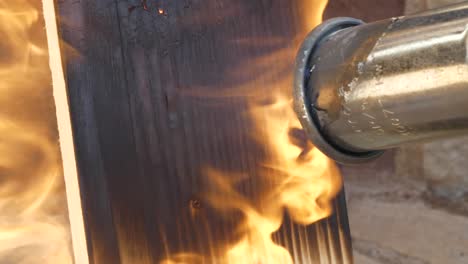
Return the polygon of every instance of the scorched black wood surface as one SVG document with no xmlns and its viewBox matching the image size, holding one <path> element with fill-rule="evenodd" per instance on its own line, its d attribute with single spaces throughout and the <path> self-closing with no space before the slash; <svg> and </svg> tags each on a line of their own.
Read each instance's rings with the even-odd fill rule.
<svg viewBox="0 0 468 264">
<path fill-rule="evenodd" d="M 234 175 L 256 175 L 265 161 L 271 158 L 268 149 L 253 138 L 252 133 L 257 131 L 255 121 L 247 117 L 249 95 L 270 92 L 277 82 L 291 77 L 295 51 L 299 42 L 310 29 L 304 26 L 309 9 L 320 1 L 242 0 L 183 0 L 171 1 L 57 0 L 60 17 L 59 27 L 64 40 L 63 51 L 71 113 L 86 227 L 88 248 L 91 263 L 157 263 L 172 254 L 190 252 L 210 256 L 213 246 L 226 244 L 237 239 L 235 228 L 243 218 L 238 214 L 221 215 L 204 201 L 203 192 L 212 187 L 203 174 L 207 167 Z M 287 216 L 280 230 L 275 235 L 275 241 L 288 249 L 297 263 L 351 263 L 350 238 L 343 192 L 334 203 L 334 215 L 314 225 L 306 226 L 293 223 Z M 253 176 L 240 185 L 242 194 L 254 201 L 260 194 L 258 181 Z M 268 56 L 286 48 L 287 56 Z M 267 62 L 254 67 L 265 58 Z"/>
</svg>

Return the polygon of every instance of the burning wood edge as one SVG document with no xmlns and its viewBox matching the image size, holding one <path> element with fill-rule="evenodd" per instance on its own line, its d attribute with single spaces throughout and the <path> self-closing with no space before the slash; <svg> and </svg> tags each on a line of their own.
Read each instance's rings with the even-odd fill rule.
<svg viewBox="0 0 468 264">
<path fill-rule="evenodd" d="M 67 202 L 68 208 L 74 259 L 75 263 L 84 264 L 89 263 L 86 240 L 82 207 L 75 154 L 70 115 L 62 62 L 60 51 L 59 36 L 57 25 L 57 19 L 53 0 L 43 0 L 43 9 L 47 39 L 49 54 L 49 64 L 51 72 L 54 102 L 55 102 L 60 148 L 63 166 L 63 172 L 65 181 Z"/>
</svg>

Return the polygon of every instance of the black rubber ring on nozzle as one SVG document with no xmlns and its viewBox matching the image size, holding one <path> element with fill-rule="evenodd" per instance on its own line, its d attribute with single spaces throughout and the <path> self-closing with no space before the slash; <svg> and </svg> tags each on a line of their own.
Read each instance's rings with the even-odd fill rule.
<svg viewBox="0 0 468 264">
<path fill-rule="evenodd" d="M 352 152 L 342 149 L 329 142 L 322 133 L 317 119 L 317 115 L 308 98 L 308 81 L 310 78 L 310 59 L 317 48 L 324 39 L 331 34 L 343 29 L 360 25 L 365 23 L 363 21 L 352 18 L 344 17 L 329 19 L 316 27 L 305 39 L 298 53 L 296 60 L 294 82 L 294 107 L 297 115 L 304 129 L 316 147 L 326 155 L 338 162 L 344 164 L 353 164 L 366 162 L 376 158 L 383 154 L 384 151 Z"/>
</svg>

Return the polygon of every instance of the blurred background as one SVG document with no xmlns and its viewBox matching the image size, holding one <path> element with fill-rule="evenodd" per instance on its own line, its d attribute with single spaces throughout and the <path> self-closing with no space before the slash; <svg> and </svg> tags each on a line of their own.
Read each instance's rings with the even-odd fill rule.
<svg viewBox="0 0 468 264">
<path fill-rule="evenodd" d="M 468 263 L 468 163 L 465 159 L 468 155 L 468 137 L 418 144 L 388 152 L 381 158 L 373 163 L 351 167 L 342 166 L 348 202 L 348 209 L 356 264 L 424 264 L 428 263 L 443 264 L 457 264 Z M 368 22 L 405 14 L 409 14 L 463 1 L 456 0 L 330 0 L 324 15 L 324 19 L 339 16 L 356 17 Z"/>
</svg>

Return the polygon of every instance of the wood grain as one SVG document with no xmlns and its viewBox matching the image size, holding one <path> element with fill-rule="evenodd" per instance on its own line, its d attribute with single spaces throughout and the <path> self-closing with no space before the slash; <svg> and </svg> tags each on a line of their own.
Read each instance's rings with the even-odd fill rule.
<svg viewBox="0 0 468 264">
<path fill-rule="evenodd" d="M 91 263 L 158 263 L 170 254 L 189 252 L 211 256 L 207 263 L 216 263 L 211 248 L 230 245 L 240 237 L 234 231 L 243 218 L 236 212 L 221 214 L 204 199 L 204 192 L 216 187 L 205 177 L 207 167 L 233 175 L 249 175 L 237 188 L 249 200 L 256 201 L 261 194 L 263 183 L 256 177 L 264 162 L 272 158 L 270 150 L 251 137 L 256 125 L 245 113 L 251 96 L 269 92 L 291 79 L 293 59 L 299 41 L 311 28 L 304 28 L 301 19 L 305 16 L 302 2 L 274 0 L 207 0 L 147 1 L 145 6 L 139 1 L 95 0 L 62 0 L 57 2 L 61 19 L 59 23 L 62 36 L 66 44 L 62 45 L 67 82 L 89 254 Z M 346 213 L 344 193 L 337 198 L 333 216 L 314 225 L 304 226 L 293 223 L 287 216 L 282 228 L 275 235 L 275 241 L 291 251 L 296 263 L 352 263 L 350 236 Z"/>
</svg>

